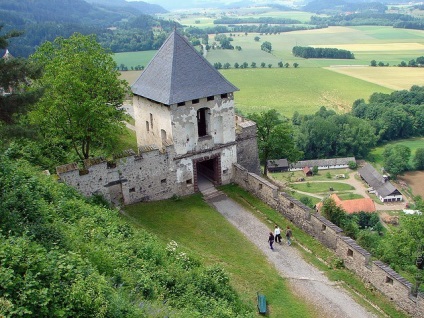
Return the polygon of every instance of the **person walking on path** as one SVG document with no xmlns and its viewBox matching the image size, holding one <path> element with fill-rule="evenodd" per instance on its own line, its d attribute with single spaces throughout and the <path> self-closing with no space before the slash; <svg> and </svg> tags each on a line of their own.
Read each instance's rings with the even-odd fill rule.
<svg viewBox="0 0 424 318">
<path fill-rule="evenodd" d="M 270 249 L 273 250 L 274 236 L 272 232 L 271 233 L 270 231 L 268 240 L 270 247 Z"/>
<path fill-rule="evenodd" d="M 281 244 L 281 230 L 278 225 L 275 225 L 274 233 L 275 239 L 276 244 L 277 242 Z"/>
<path fill-rule="evenodd" d="M 291 245 L 292 231 L 289 226 L 287 226 L 286 233 L 287 242 L 289 246 Z"/>
</svg>

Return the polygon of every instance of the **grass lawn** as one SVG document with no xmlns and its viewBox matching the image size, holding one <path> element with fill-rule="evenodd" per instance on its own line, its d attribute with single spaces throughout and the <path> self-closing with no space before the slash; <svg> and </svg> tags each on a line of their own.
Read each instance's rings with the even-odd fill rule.
<svg viewBox="0 0 424 318">
<path fill-rule="evenodd" d="M 352 190 L 355 188 L 354 187 L 350 185 L 345 183 L 329 182 L 303 182 L 301 183 L 294 183 L 290 185 L 290 187 L 296 190 L 304 192 L 313 193 L 317 193 L 328 192 L 330 188 L 333 188 L 333 191 L 345 191 Z"/>
<path fill-rule="evenodd" d="M 331 179 L 335 179 L 336 175 L 344 174 L 346 178 L 341 180 L 349 179 L 349 174 L 353 170 L 345 169 L 329 169 L 327 170 L 319 170 L 317 174 L 306 178 L 304 172 L 302 171 L 282 172 L 278 172 L 268 173 L 268 176 L 279 181 L 294 182 L 299 178 L 303 178 L 307 181 L 330 181 Z"/>
<path fill-rule="evenodd" d="M 312 204 L 315 205 L 319 202 L 322 201 L 318 198 L 306 195 L 302 193 L 302 194 L 295 191 L 290 191 L 290 193 L 289 194 L 296 199 L 299 200 L 304 197 L 306 197 L 310 199 Z"/>
<path fill-rule="evenodd" d="M 409 147 L 411 150 L 411 155 L 410 159 L 409 164 L 412 165 L 412 160 L 414 156 L 415 152 L 418 148 L 424 148 L 424 138 L 420 137 L 422 138 L 414 138 L 403 140 L 399 140 L 392 142 L 387 143 L 381 146 L 374 148 L 370 153 L 367 159 L 367 160 L 372 162 L 376 164 L 374 165 L 380 166 L 384 166 L 383 162 L 384 160 L 383 156 L 384 148 L 388 145 L 395 145 L 400 144 Z"/>
<path fill-rule="evenodd" d="M 363 196 L 358 194 L 347 192 L 349 193 L 337 193 L 337 196 L 342 200 L 346 200 L 359 199 L 363 198 Z"/>
<path fill-rule="evenodd" d="M 127 128 L 124 132 L 120 137 L 119 143 L 116 145 L 115 150 L 116 153 L 119 153 L 125 150 L 131 149 L 135 151 L 137 154 L 138 149 L 137 144 L 136 135 L 135 131 L 132 130 Z"/>
<path fill-rule="evenodd" d="M 290 224 L 296 244 L 292 245 L 299 249 L 305 259 L 325 273 L 326 273 L 330 280 L 338 282 L 348 290 L 352 291 L 351 295 L 360 303 L 369 309 L 372 313 L 376 310 L 368 303 L 371 302 L 377 306 L 385 313 L 384 317 L 409 317 L 401 312 L 397 311 L 393 304 L 387 298 L 376 291 L 373 291 L 366 287 L 358 277 L 342 266 L 338 266 L 339 261 L 335 254 L 318 242 L 292 224 L 279 213 L 271 208 L 263 202 L 246 191 L 235 185 L 228 185 L 221 188 L 225 193 L 246 208 L 251 210 L 251 212 L 268 224 L 278 224 L 283 227 Z M 384 316 L 380 313 L 375 313 L 379 316 Z M 305 247 L 305 249 L 299 247 L 301 246 Z"/>
<path fill-rule="evenodd" d="M 309 306 L 290 292 L 288 284 L 267 261 L 259 249 L 247 241 L 243 234 L 226 221 L 225 218 L 205 203 L 199 194 L 178 200 L 169 200 L 157 202 L 143 203 L 125 207 L 125 212 L 129 215 L 128 219 L 137 225 L 157 235 L 165 243 L 174 240 L 185 250 L 209 265 L 220 264 L 230 275 L 232 284 L 239 293 L 243 300 L 251 303 L 252 311 L 256 311 L 256 292 L 260 291 L 266 295 L 270 312 L 269 317 L 315 317 L 319 314 L 314 312 Z"/>
</svg>

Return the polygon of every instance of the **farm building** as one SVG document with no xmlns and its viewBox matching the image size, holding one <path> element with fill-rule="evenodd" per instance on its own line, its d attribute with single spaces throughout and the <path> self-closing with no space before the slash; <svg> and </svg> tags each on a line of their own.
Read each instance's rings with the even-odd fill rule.
<svg viewBox="0 0 424 318">
<path fill-rule="evenodd" d="M 302 169 L 306 177 L 307 176 L 312 176 L 313 174 L 313 172 L 311 168 L 307 166 Z"/>
<path fill-rule="evenodd" d="M 345 158 L 322 159 L 311 160 L 299 161 L 295 163 L 290 163 L 289 167 L 289 171 L 298 171 L 303 170 L 304 167 L 313 167 L 317 166 L 319 171 L 320 170 L 333 169 L 348 168 L 349 166 L 349 162 L 356 162 L 356 161 L 355 157 L 349 157 Z"/>
<path fill-rule="evenodd" d="M 289 167 L 289 164 L 287 159 L 279 159 L 277 160 L 268 160 L 268 165 L 267 165 L 269 173 L 270 172 L 279 172 L 288 171 Z"/>
<path fill-rule="evenodd" d="M 346 200 L 341 200 L 335 193 L 330 196 L 331 199 L 333 199 L 337 206 L 343 209 L 346 213 L 351 214 L 355 213 L 364 212 L 371 213 L 376 211 L 376 209 L 374 201 L 370 198 L 366 198 Z M 323 202 L 319 202 L 316 206 L 317 213 L 318 212 L 319 212 L 323 204 Z"/>
<path fill-rule="evenodd" d="M 402 201 L 403 197 L 399 190 L 389 181 L 382 175 L 370 164 L 366 164 L 365 166 L 358 169 L 358 172 L 361 177 L 368 185 L 374 189 L 375 193 L 381 202 L 391 202 Z"/>
</svg>

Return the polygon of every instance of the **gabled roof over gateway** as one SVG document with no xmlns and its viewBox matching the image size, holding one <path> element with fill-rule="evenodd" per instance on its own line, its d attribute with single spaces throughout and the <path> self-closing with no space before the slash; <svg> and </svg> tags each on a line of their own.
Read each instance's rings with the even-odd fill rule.
<svg viewBox="0 0 424 318">
<path fill-rule="evenodd" d="M 215 95 L 224 94 L 239 90 L 228 81 L 202 56 L 190 45 L 186 39 L 175 31 L 173 31 L 140 76 L 131 87 L 134 94 L 147 98 L 166 105 L 169 105 Z"/>
</svg>

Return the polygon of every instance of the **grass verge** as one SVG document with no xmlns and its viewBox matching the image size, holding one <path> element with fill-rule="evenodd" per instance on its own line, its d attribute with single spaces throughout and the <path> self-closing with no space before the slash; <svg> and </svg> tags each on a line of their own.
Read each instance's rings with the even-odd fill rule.
<svg viewBox="0 0 424 318">
<path fill-rule="evenodd" d="M 269 263 L 259 249 L 247 241 L 243 234 L 226 221 L 226 219 L 205 203 L 200 195 L 194 195 L 183 199 L 144 203 L 142 203 L 125 207 L 125 212 L 129 220 L 135 224 L 155 234 L 166 243 L 174 240 L 184 249 L 207 265 L 220 264 L 230 275 L 232 284 L 241 296 L 242 300 L 251 304 L 252 311 L 256 311 L 256 292 L 259 291 L 266 295 L 269 306 L 269 317 L 317 317 L 318 313 L 314 311 L 312 307 L 293 294 L 289 289 L 287 281 L 279 275 L 275 268 Z"/>
<path fill-rule="evenodd" d="M 390 301 L 383 295 L 372 287 L 366 285 L 352 272 L 341 266 L 341 260 L 330 250 L 313 238 L 299 229 L 277 212 L 262 201 L 236 185 L 227 185 L 220 188 L 223 191 L 230 197 L 237 202 L 248 209 L 267 224 L 278 224 L 282 227 L 290 225 L 293 230 L 293 235 L 297 244 L 294 244 L 302 254 L 304 259 L 325 273 L 331 281 L 336 281 L 350 291 L 353 298 L 362 305 L 380 316 L 386 316 L 400 318 L 409 316 L 402 312 L 398 311 Z"/>
</svg>

